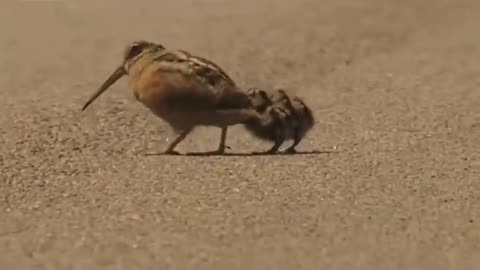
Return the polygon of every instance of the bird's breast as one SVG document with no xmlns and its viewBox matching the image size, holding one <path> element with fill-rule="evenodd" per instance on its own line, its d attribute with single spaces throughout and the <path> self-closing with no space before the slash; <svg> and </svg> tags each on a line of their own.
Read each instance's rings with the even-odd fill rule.
<svg viewBox="0 0 480 270">
<path fill-rule="evenodd" d="M 163 115 L 171 113 L 191 112 L 211 110 L 215 108 L 215 104 L 217 100 L 215 93 L 208 89 L 200 81 L 196 80 L 187 74 L 166 69 L 161 64 L 153 63 L 145 67 L 137 74 L 132 74 L 130 81 L 130 86 L 134 92 L 135 97 L 143 104 L 158 114 Z"/>
</svg>

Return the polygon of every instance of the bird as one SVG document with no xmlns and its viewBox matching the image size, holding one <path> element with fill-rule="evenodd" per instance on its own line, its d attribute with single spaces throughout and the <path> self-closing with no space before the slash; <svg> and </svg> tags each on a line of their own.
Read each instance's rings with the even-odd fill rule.
<svg viewBox="0 0 480 270">
<path fill-rule="evenodd" d="M 301 142 L 308 132 L 315 125 L 315 119 L 312 111 L 300 97 L 289 95 L 284 89 L 278 88 L 271 91 L 262 90 L 254 87 L 249 89 L 247 93 L 251 101 L 252 105 L 262 116 L 262 121 L 250 121 L 245 124 L 245 128 L 253 135 L 258 138 L 274 142 L 274 144 L 270 149 L 265 152 L 270 153 L 276 153 L 285 140 L 293 139 L 293 144 L 281 153 L 296 153 L 296 146 Z"/>
<path fill-rule="evenodd" d="M 174 131 L 176 137 L 165 150 L 164 154 L 179 155 L 175 149 L 197 126 L 213 126 L 221 129 L 220 141 L 217 149 L 211 152 L 218 154 L 225 154 L 227 131 L 229 126 L 248 123 L 261 123 L 265 121 L 264 117 L 255 110 L 247 93 L 238 87 L 232 78 L 220 67 L 212 61 L 180 49 L 170 49 L 159 43 L 146 40 L 136 40 L 126 46 L 123 53 L 123 61 L 115 70 L 91 96 L 82 107 L 82 112 L 111 86 L 123 76 L 128 76 L 128 86 L 133 92 L 135 99 L 146 107 L 155 115 L 167 123 Z"/>
<path fill-rule="evenodd" d="M 294 142 L 290 147 L 285 150 L 287 152 L 292 153 L 296 152 L 295 148 L 303 139 L 310 130 L 311 130 L 315 123 L 315 120 L 313 112 L 300 97 L 296 96 L 292 96 L 288 95 L 284 89 L 278 88 L 280 89 L 275 89 L 271 96 L 272 96 L 272 102 L 275 104 L 281 104 L 282 108 L 287 111 L 290 112 L 289 116 L 290 130 L 288 130 L 292 132 L 287 133 L 288 139 L 292 138 Z"/>
</svg>

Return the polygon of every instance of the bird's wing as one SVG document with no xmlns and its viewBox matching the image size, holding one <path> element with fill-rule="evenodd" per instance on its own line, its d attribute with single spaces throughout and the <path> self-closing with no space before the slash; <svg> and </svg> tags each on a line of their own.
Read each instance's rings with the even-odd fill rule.
<svg viewBox="0 0 480 270">
<path fill-rule="evenodd" d="M 228 109 L 251 108 L 251 104 L 247 94 L 237 88 L 235 83 L 228 74 L 216 64 L 209 60 L 201 57 L 195 56 L 183 50 L 176 50 L 163 53 L 156 58 L 155 61 L 164 63 L 163 69 L 179 72 L 191 78 L 200 82 L 204 87 L 203 91 L 208 91 L 213 93 L 216 98 L 216 109 Z"/>
</svg>

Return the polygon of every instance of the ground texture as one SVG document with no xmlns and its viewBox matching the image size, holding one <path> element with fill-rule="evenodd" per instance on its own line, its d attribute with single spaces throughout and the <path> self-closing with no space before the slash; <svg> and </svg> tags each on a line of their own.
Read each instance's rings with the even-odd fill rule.
<svg viewBox="0 0 480 270">
<path fill-rule="evenodd" d="M 0 219 L 0 269 L 475 269 L 480 261 L 480 225 L 480 2 L 475 0 L 438 0 L 412 1 L 374 0 L 138 1 L 7 1 L 0 6 Z M 284 87 L 304 98 L 316 113 L 317 124 L 298 149 L 302 151 L 318 150 L 332 153 L 285 156 L 144 156 L 149 152 L 162 152 L 173 135 L 166 125 L 137 103 L 123 78 L 84 113 L 79 110 L 87 98 L 115 68 L 125 45 L 135 39 L 147 39 L 207 57 L 222 66 L 242 87 Z M 220 134 L 218 128 L 198 128 L 179 148 L 180 152 L 215 150 Z M 228 134 L 229 153 L 247 153 L 271 147 L 247 134 L 242 127 L 234 127 Z"/>
</svg>

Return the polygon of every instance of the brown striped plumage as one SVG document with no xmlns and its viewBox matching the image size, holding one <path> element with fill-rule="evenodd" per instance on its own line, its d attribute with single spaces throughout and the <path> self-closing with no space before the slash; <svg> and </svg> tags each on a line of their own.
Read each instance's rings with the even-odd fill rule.
<svg viewBox="0 0 480 270">
<path fill-rule="evenodd" d="M 147 41 L 135 41 L 125 49 L 123 63 L 116 70 L 90 98 L 82 108 L 84 110 L 100 95 L 123 75 L 127 75 L 129 79 L 129 86 L 133 91 L 136 99 L 147 107 L 156 115 L 168 123 L 179 136 L 166 148 L 166 153 L 175 154 L 174 148 L 197 126 L 214 126 L 222 129 L 219 147 L 215 152 L 223 153 L 226 147 L 225 143 L 228 126 L 240 124 L 247 122 L 261 122 L 261 115 L 254 110 L 246 93 L 238 89 L 235 83 L 219 66 L 208 60 L 191 54 L 182 50 L 169 50 L 159 44 Z"/>
<path fill-rule="evenodd" d="M 253 88 L 248 91 L 248 95 L 254 108 L 262 115 L 262 121 L 250 121 L 245 124 L 246 129 L 252 134 L 258 138 L 274 142 L 274 146 L 266 152 L 272 153 L 277 152 L 285 140 L 293 139 L 293 144 L 284 151 L 290 153 L 296 152 L 295 148 L 303 139 L 309 130 L 313 127 L 315 120 L 312 112 L 308 106 L 298 97 L 290 97 L 283 89 L 279 89 L 269 92 L 259 89 Z"/>
</svg>

